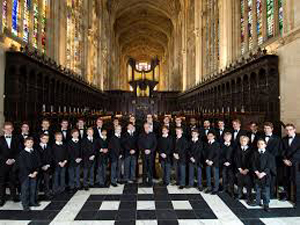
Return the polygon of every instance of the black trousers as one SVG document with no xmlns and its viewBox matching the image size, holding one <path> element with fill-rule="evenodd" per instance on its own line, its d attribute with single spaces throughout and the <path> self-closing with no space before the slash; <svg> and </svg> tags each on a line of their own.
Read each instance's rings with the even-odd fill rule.
<svg viewBox="0 0 300 225">
<path fill-rule="evenodd" d="M 253 184 L 251 175 L 248 173 L 247 175 L 243 175 L 240 173 L 238 173 L 237 176 L 238 193 L 238 194 L 242 194 L 242 191 L 243 187 L 246 187 L 247 191 L 247 198 L 248 200 L 251 196 L 251 191 Z"/>
<path fill-rule="evenodd" d="M 294 187 L 295 189 L 294 194 L 295 192 L 295 203 L 298 204 L 296 203 L 300 204 L 300 189 L 299 185 L 300 181 L 300 163 L 298 162 L 293 162 L 291 167 L 285 166 L 284 169 L 284 174 L 285 178 L 283 181 L 284 187 L 284 191 L 287 196 L 287 198 L 291 198 L 291 187 Z"/>
<path fill-rule="evenodd" d="M 43 171 L 41 172 L 39 182 L 38 182 L 43 191 L 44 191 L 45 195 L 50 195 L 51 191 L 50 186 L 51 172 L 49 168 L 47 171 Z"/>
<path fill-rule="evenodd" d="M 22 182 L 21 187 L 21 200 L 23 207 L 27 207 L 31 204 L 35 204 L 36 202 L 37 189 L 36 187 L 37 183 L 37 179 L 35 178 L 30 178 L 28 177 Z"/>
<path fill-rule="evenodd" d="M 7 185 L 7 182 L 10 189 L 11 197 L 14 198 L 16 197 L 16 178 L 17 180 L 16 174 L 13 168 L 13 166 L 9 166 L 5 164 L 6 165 L 2 165 L 0 169 L 0 200 L 5 200 L 6 183 Z"/>
<path fill-rule="evenodd" d="M 150 153 L 149 155 L 144 155 L 142 156 L 143 162 L 143 182 L 145 183 L 147 182 L 151 184 L 153 183 L 153 157 Z"/>
</svg>

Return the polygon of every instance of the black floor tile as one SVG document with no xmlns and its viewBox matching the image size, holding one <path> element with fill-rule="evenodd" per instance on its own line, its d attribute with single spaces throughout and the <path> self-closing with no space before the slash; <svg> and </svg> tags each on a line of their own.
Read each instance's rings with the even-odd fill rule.
<svg viewBox="0 0 300 225">
<path fill-rule="evenodd" d="M 136 218 L 136 210 L 121 210 L 123 211 L 118 211 L 116 216 L 116 220 L 135 220 Z"/>
<path fill-rule="evenodd" d="M 197 217 L 194 211 L 192 210 L 177 210 L 175 211 L 176 213 L 177 219 L 197 219 Z"/>
<path fill-rule="evenodd" d="M 137 220 L 155 220 L 156 218 L 156 214 L 155 210 L 138 210 L 137 213 Z"/>
<path fill-rule="evenodd" d="M 174 210 L 156 210 L 156 215 L 158 220 L 176 220 L 177 218 L 176 214 Z"/>
</svg>

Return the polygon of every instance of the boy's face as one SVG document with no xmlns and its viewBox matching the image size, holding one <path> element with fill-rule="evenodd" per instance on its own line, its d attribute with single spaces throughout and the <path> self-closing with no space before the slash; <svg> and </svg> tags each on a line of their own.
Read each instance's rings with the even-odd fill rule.
<svg viewBox="0 0 300 225">
<path fill-rule="evenodd" d="M 59 142 L 63 141 L 62 140 L 62 135 L 58 134 L 55 136 L 55 140 Z"/>
<path fill-rule="evenodd" d="M 252 132 L 256 132 L 258 128 L 258 126 L 254 123 L 249 125 L 251 126 L 249 127 Z"/>
<path fill-rule="evenodd" d="M 258 149 L 265 149 L 266 147 L 266 143 L 263 141 L 258 141 L 257 144 Z"/>
<path fill-rule="evenodd" d="M 180 118 L 176 118 L 175 121 L 176 124 L 181 124 L 182 122 L 181 118 L 179 117 Z"/>
<path fill-rule="evenodd" d="M 210 133 L 207 135 L 207 139 L 210 141 L 214 140 L 215 136 L 211 133 Z"/>
<path fill-rule="evenodd" d="M 204 127 L 206 128 L 210 127 L 210 122 L 208 121 L 204 121 Z"/>
<path fill-rule="evenodd" d="M 195 118 L 191 118 L 190 121 L 191 126 L 192 125 L 196 125 L 196 119 Z"/>
<path fill-rule="evenodd" d="M 49 129 L 50 125 L 51 124 L 47 121 L 43 121 L 42 124 L 42 128 L 46 130 Z"/>
<path fill-rule="evenodd" d="M 88 129 L 90 130 L 87 130 L 87 135 L 90 137 L 92 137 L 94 133 L 92 129 Z"/>
<path fill-rule="evenodd" d="M 77 132 L 73 132 L 72 134 L 72 138 L 77 139 L 78 139 L 79 135 L 79 132 L 75 131 Z"/>
<path fill-rule="evenodd" d="M 169 133 L 169 130 L 165 128 L 163 128 L 162 131 L 163 134 L 166 135 Z"/>
<path fill-rule="evenodd" d="M 117 127 L 116 127 L 115 131 L 117 134 L 121 134 L 121 127 L 119 126 Z"/>
<path fill-rule="evenodd" d="M 197 132 L 192 132 L 192 138 L 194 139 L 199 137 L 199 133 Z"/>
<path fill-rule="evenodd" d="M 296 132 L 296 129 L 291 126 L 287 126 L 285 129 L 286 134 L 289 136 L 294 136 Z"/>
<path fill-rule="evenodd" d="M 272 127 L 268 126 L 264 126 L 264 130 L 265 134 L 271 134 L 273 131 Z"/>
<path fill-rule="evenodd" d="M 29 126 L 27 124 L 23 124 L 21 128 L 22 133 L 28 133 L 29 131 Z"/>
<path fill-rule="evenodd" d="M 62 129 L 67 129 L 68 127 L 68 121 L 63 121 L 61 124 Z"/>
<path fill-rule="evenodd" d="M 80 127 L 84 127 L 84 121 L 80 120 L 78 122 L 78 126 Z"/>
<path fill-rule="evenodd" d="M 225 134 L 224 139 L 226 142 L 231 142 L 232 138 L 232 136 L 230 135 L 226 135 Z"/>
<path fill-rule="evenodd" d="M 248 141 L 250 141 L 246 138 L 242 138 L 240 141 L 241 146 L 245 146 L 248 145 Z"/>
<path fill-rule="evenodd" d="M 169 124 L 170 120 L 169 117 L 165 117 L 164 119 L 164 123 L 167 124 Z"/>
<path fill-rule="evenodd" d="M 133 117 L 130 117 L 129 121 L 134 124 L 136 119 L 134 118 L 136 117 L 131 116 Z"/>
<path fill-rule="evenodd" d="M 96 123 L 97 127 L 102 127 L 103 123 L 103 121 L 101 120 L 97 120 Z"/>
<path fill-rule="evenodd" d="M 225 125 L 223 121 L 219 121 L 218 123 L 218 127 L 221 129 L 224 128 Z"/>
<path fill-rule="evenodd" d="M 232 123 L 234 129 L 237 130 L 239 130 L 241 126 L 241 124 L 239 122 L 235 121 Z"/>
<path fill-rule="evenodd" d="M 44 136 L 40 138 L 41 143 L 46 144 L 49 142 L 49 137 L 48 136 Z"/>
<path fill-rule="evenodd" d="M 13 131 L 14 130 L 12 125 L 5 125 L 3 129 L 3 132 L 8 135 L 11 135 Z"/>
<path fill-rule="evenodd" d="M 108 131 L 104 130 L 101 132 L 102 136 L 106 137 L 107 136 L 107 132 Z"/>
<path fill-rule="evenodd" d="M 182 136 L 183 131 L 180 129 L 176 129 L 176 135 L 178 136 Z"/>
<path fill-rule="evenodd" d="M 24 143 L 25 147 L 30 148 L 32 148 L 34 143 L 32 140 L 28 140 Z"/>
<path fill-rule="evenodd" d="M 148 123 L 152 123 L 153 122 L 153 118 L 152 115 L 147 115 L 147 121 Z"/>
<path fill-rule="evenodd" d="M 144 123 L 144 129 L 146 133 L 149 133 L 150 131 L 150 126 L 147 122 L 145 125 Z"/>
<path fill-rule="evenodd" d="M 119 124 L 119 122 L 116 118 L 113 122 L 114 126 L 120 125 Z"/>
</svg>

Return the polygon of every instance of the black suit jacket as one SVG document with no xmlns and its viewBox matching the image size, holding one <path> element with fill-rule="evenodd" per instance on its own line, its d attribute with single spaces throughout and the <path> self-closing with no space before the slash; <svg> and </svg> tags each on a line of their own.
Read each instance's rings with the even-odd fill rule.
<svg viewBox="0 0 300 225">
<path fill-rule="evenodd" d="M 252 132 L 250 131 L 248 131 L 247 135 L 249 138 L 249 144 L 250 144 L 252 148 L 257 149 L 257 142 L 259 139 L 264 137 L 264 134 L 262 132 L 258 131 L 254 134 L 255 136 L 253 142 L 251 142 Z"/>
<path fill-rule="evenodd" d="M 0 168 L 3 168 L 4 166 L 8 166 L 6 164 L 7 159 L 14 159 L 16 160 L 20 151 L 19 148 L 19 141 L 17 136 L 16 135 L 12 135 L 11 147 L 9 148 L 6 141 L 5 137 L 3 136 L 0 137 Z"/>
<path fill-rule="evenodd" d="M 267 144 L 266 150 L 270 153 L 275 157 L 277 157 L 279 154 L 282 148 L 281 140 L 278 136 L 274 135 L 272 135 L 269 140 Z M 262 138 L 265 139 L 265 135 L 264 134 Z"/>
<path fill-rule="evenodd" d="M 188 153 L 188 160 L 190 163 L 194 163 L 189 159 L 192 157 L 196 160 L 195 161 L 194 165 L 195 163 L 198 167 L 199 166 L 203 167 L 204 161 L 204 155 L 205 157 L 204 151 L 204 147 L 202 142 L 199 138 L 196 142 L 190 141 Z"/>
<path fill-rule="evenodd" d="M 151 132 L 148 134 L 147 134 L 144 132 L 142 132 L 139 137 L 138 140 L 138 146 L 139 150 L 142 154 L 142 156 L 145 156 L 145 150 L 147 149 L 151 150 L 151 154 L 149 155 L 154 155 L 157 146 L 157 142 L 156 135 L 152 132 Z"/>
<path fill-rule="evenodd" d="M 131 149 L 135 150 L 135 156 L 137 153 L 137 136 L 135 131 L 132 136 L 127 132 L 125 132 L 122 136 L 121 140 L 123 149 L 124 149 L 124 157 L 126 158 L 130 156 L 131 155 L 130 152 Z"/>
<path fill-rule="evenodd" d="M 291 146 L 289 146 L 288 142 L 289 138 L 287 137 L 285 137 L 282 139 L 283 149 L 282 155 L 284 159 L 287 159 L 292 161 L 293 162 L 300 162 L 300 137 L 296 135 L 291 144 Z"/>
<path fill-rule="evenodd" d="M 66 130 L 65 134 L 64 136 L 64 132 L 61 130 L 57 131 L 60 132 L 61 132 L 63 139 L 63 143 L 66 144 L 71 140 L 72 136 L 71 135 L 71 131 L 70 130 Z"/>
<path fill-rule="evenodd" d="M 245 169 L 249 169 L 249 171 L 252 167 L 252 161 L 253 151 L 251 147 L 249 145 L 247 150 L 243 151 L 239 145 L 235 150 L 234 155 L 234 160 L 236 168 L 236 169 L 240 168 Z"/>
<path fill-rule="evenodd" d="M 187 162 L 188 153 L 189 147 L 189 143 L 185 137 L 183 135 L 180 139 L 177 138 L 175 142 L 175 146 L 174 153 L 176 153 L 180 156 L 179 157 L 178 163 L 181 164 L 186 164 Z"/>
<path fill-rule="evenodd" d="M 202 127 L 200 129 L 200 135 L 199 135 L 203 143 L 207 143 L 207 137 L 206 133 L 213 132 L 214 132 L 215 136 L 216 134 L 215 129 L 214 129 L 210 127 L 209 129 L 204 129 L 206 128 Z"/>
<path fill-rule="evenodd" d="M 206 154 L 205 160 L 209 160 L 213 162 L 213 167 L 219 167 L 220 163 L 220 158 L 221 152 L 220 143 L 219 143 L 216 141 L 215 140 L 212 144 L 206 143 L 205 144 L 205 156 Z"/>
<path fill-rule="evenodd" d="M 109 145 L 109 151 L 110 159 L 113 163 L 114 162 L 118 161 L 120 155 L 124 156 L 123 155 L 123 150 L 122 146 L 121 137 L 118 137 L 114 135 L 110 138 Z"/>
<path fill-rule="evenodd" d="M 81 142 L 81 149 L 83 162 L 83 166 L 86 168 L 90 167 L 95 162 L 96 158 L 96 151 L 97 143 L 96 138 L 95 140 L 94 138 L 92 143 L 86 136 Z M 95 155 L 95 156 L 94 160 L 89 160 L 89 158 L 93 155 Z"/>
<path fill-rule="evenodd" d="M 235 149 L 236 148 L 239 146 L 240 146 L 240 137 L 243 136 L 248 136 L 247 133 L 247 131 L 245 130 L 239 130 L 237 134 L 235 139 L 234 140 L 234 135 L 235 131 L 233 129 L 232 132 L 232 143 Z"/>
<path fill-rule="evenodd" d="M 224 134 L 227 132 L 232 132 L 230 129 L 224 128 L 223 133 L 222 131 L 222 135 L 219 128 L 216 128 L 215 130 L 216 136 L 216 140 L 220 143 L 224 143 Z"/>
</svg>

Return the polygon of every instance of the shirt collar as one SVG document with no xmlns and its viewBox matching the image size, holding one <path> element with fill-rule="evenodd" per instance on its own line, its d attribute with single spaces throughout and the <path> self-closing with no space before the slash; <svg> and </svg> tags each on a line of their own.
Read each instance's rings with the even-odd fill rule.
<svg viewBox="0 0 300 225">
<path fill-rule="evenodd" d="M 33 151 L 33 150 L 34 149 L 30 148 L 25 147 L 24 150 L 30 153 Z"/>
<path fill-rule="evenodd" d="M 168 138 L 168 134 L 162 134 L 162 137 L 166 138 L 167 136 Z"/>
<path fill-rule="evenodd" d="M 72 138 L 72 141 L 76 143 L 80 140 L 78 139 L 76 139 Z"/>
<path fill-rule="evenodd" d="M 56 144 L 58 145 L 62 145 L 64 143 L 62 142 L 55 141 Z"/>
<path fill-rule="evenodd" d="M 223 143 L 227 146 L 230 146 L 232 144 L 229 142 L 225 142 Z"/>
<path fill-rule="evenodd" d="M 265 153 L 266 149 L 265 148 L 263 149 L 258 149 L 258 152 L 261 154 Z"/>
<path fill-rule="evenodd" d="M 194 143 L 198 141 L 199 140 L 198 136 L 197 138 L 192 138 L 192 140 Z"/>
</svg>

